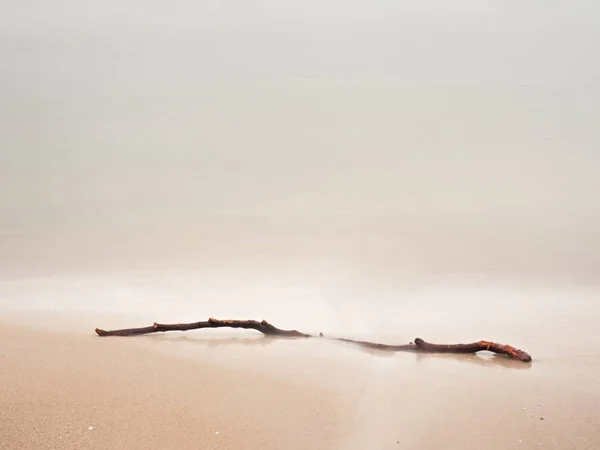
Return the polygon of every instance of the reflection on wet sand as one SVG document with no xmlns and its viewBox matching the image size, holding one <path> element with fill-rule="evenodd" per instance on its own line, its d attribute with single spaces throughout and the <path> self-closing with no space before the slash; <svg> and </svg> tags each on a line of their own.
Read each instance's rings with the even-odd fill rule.
<svg viewBox="0 0 600 450">
<path fill-rule="evenodd" d="M 164 342 L 182 343 L 203 346 L 207 348 L 232 347 L 239 346 L 266 347 L 282 340 L 299 340 L 304 338 L 281 338 L 269 336 L 255 336 L 237 337 L 219 336 L 203 337 L 184 335 L 164 335 L 148 335 L 143 337 L 147 339 Z M 418 363 L 430 359 L 440 359 L 491 368 L 524 369 L 530 369 L 532 364 L 515 360 L 503 355 L 491 354 L 458 354 L 414 352 L 414 361 Z M 323 344 L 328 345 L 331 352 L 335 355 L 336 345 L 355 349 L 366 354 L 383 358 L 392 358 L 397 357 L 410 358 L 405 354 L 410 352 L 385 349 L 371 348 L 355 342 L 332 339 L 324 339 Z"/>
</svg>

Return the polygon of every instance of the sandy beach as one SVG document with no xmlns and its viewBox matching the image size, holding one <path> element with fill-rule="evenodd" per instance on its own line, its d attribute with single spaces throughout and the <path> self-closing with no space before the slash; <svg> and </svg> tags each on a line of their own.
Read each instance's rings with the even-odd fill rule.
<svg viewBox="0 0 600 450">
<path fill-rule="evenodd" d="M 17 327 L 3 323 L 0 338 L 0 421 L 1 449 L 128 449 L 141 448 L 216 449 L 253 448 L 276 449 L 335 448 L 342 435 L 342 426 L 348 419 L 348 406 L 328 390 L 308 385 L 299 388 L 276 376 L 261 376 L 215 367 L 211 364 L 179 359 L 143 348 L 131 341 L 100 339 L 93 335 L 67 334 Z"/>
<path fill-rule="evenodd" d="M 56 330 L 69 322 L 52 319 L 43 327 L 44 316 L 33 317 L 37 327 L 17 325 L 26 318 L 18 315 L 0 327 L 0 447 L 8 449 L 130 449 L 141 448 L 238 449 L 474 449 L 593 449 L 600 445 L 598 425 L 600 394 L 596 379 L 598 363 L 547 353 L 530 365 L 487 355 L 419 355 L 364 351 L 350 345 L 293 340 L 274 341 L 234 331 L 215 340 L 201 332 L 175 333 L 133 338 L 101 338 L 82 330 L 81 322 L 68 333 Z"/>
<path fill-rule="evenodd" d="M 284 2 L 187 2 L 33 0 L 1 2 L 0 23 L 0 450 L 177 449 L 272 450 L 596 450 L 600 448 L 600 202 L 599 65 L 600 13 L 598 2 Z M 483 352 L 472 355 L 389 353 L 331 339 L 269 339 L 252 330 L 210 329 L 119 338 L 97 336 L 94 331 L 200 321 L 216 319 L 261 320 L 316 336 L 405 345 L 417 338 L 440 345 L 491 341 L 521 348 L 534 358 L 530 364 Z"/>
</svg>

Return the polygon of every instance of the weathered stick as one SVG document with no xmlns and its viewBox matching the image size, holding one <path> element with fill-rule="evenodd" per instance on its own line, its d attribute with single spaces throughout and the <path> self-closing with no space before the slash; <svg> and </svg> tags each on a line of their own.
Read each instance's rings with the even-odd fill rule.
<svg viewBox="0 0 600 450">
<path fill-rule="evenodd" d="M 262 333 L 267 336 L 282 337 L 299 337 L 304 338 L 317 337 L 312 335 L 303 333 L 296 330 L 283 330 L 276 327 L 264 320 L 260 322 L 253 320 L 220 320 L 209 317 L 208 321 L 203 321 L 191 323 L 167 324 L 155 323 L 149 327 L 113 330 L 109 331 L 96 328 L 95 332 L 100 336 L 129 336 L 170 331 L 183 331 L 208 328 L 234 328 L 253 329 Z M 475 353 L 481 351 L 489 351 L 498 354 L 502 354 L 523 362 L 532 362 L 531 356 L 524 351 L 511 346 L 487 341 L 480 341 L 468 344 L 459 344 L 445 345 L 429 343 L 417 337 L 413 343 L 402 345 L 392 345 L 341 338 L 329 338 L 331 339 L 355 344 L 364 347 L 388 351 L 404 351 L 438 353 Z M 321 333 L 318 337 L 324 337 Z"/>
<path fill-rule="evenodd" d="M 377 343 L 366 341 L 360 341 L 343 338 L 331 338 L 333 339 L 346 342 L 354 343 L 364 347 L 380 350 L 389 351 L 406 351 L 417 352 L 440 353 L 475 353 L 481 351 L 489 351 L 498 354 L 503 354 L 512 358 L 525 362 L 532 362 L 531 356 L 524 351 L 511 346 L 487 341 L 480 341 L 468 344 L 452 344 L 450 345 L 429 343 L 420 338 L 416 338 L 413 343 L 402 345 L 392 345 Z"/>
<path fill-rule="evenodd" d="M 159 332 L 174 331 L 184 331 L 196 329 L 211 328 L 233 328 L 254 329 L 268 336 L 295 337 L 310 337 L 312 336 L 293 330 L 281 330 L 264 320 L 260 322 L 253 320 L 220 320 L 209 317 L 208 321 L 203 321 L 191 323 L 175 324 L 163 324 L 155 323 L 151 326 L 142 328 L 122 329 L 118 330 L 108 331 L 96 328 L 96 333 L 100 336 L 127 336 Z"/>
</svg>

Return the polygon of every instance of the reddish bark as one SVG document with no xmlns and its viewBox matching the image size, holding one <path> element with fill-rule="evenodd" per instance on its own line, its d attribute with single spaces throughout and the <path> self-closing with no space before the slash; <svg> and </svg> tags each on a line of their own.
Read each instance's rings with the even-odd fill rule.
<svg viewBox="0 0 600 450">
<path fill-rule="evenodd" d="M 415 345 L 422 351 L 440 353 L 475 353 L 479 351 L 488 351 L 499 354 L 503 354 L 518 360 L 525 362 L 531 362 L 532 360 L 531 356 L 523 350 L 507 345 L 483 340 L 468 344 L 460 344 L 446 345 L 434 344 L 426 342 L 419 338 L 415 338 Z"/>
</svg>

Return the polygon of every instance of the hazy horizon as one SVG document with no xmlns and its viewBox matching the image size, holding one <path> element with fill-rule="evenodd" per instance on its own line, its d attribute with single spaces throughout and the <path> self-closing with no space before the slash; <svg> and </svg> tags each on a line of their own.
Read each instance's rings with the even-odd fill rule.
<svg viewBox="0 0 600 450">
<path fill-rule="evenodd" d="M 467 2 L 408 5 L 391 2 L 314 2 L 295 5 L 270 2 L 229 4 L 214 2 L 59 2 L 24 1 L 5 4 L 0 15 L 1 86 L 0 227 L 3 272 L 14 273 L 14 266 L 46 265 L 61 248 L 73 267 L 85 266 L 87 259 L 127 254 L 131 264 L 149 257 L 169 261 L 210 258 L 252 259 L 254 255 L 280 254 L 275 261 L 305 258 L 360 261 L 364 266 L 400 268 L 407 271 L 545 273 L 548 278 L 579 273 L 594 281 L 600 268 L 600 177 L 600 138 L 596 130 L 600 67 L 594 55 L 600 36 L 599 6 L 589 1 L 552 6 L 541 2 Z"/>
</svg>

